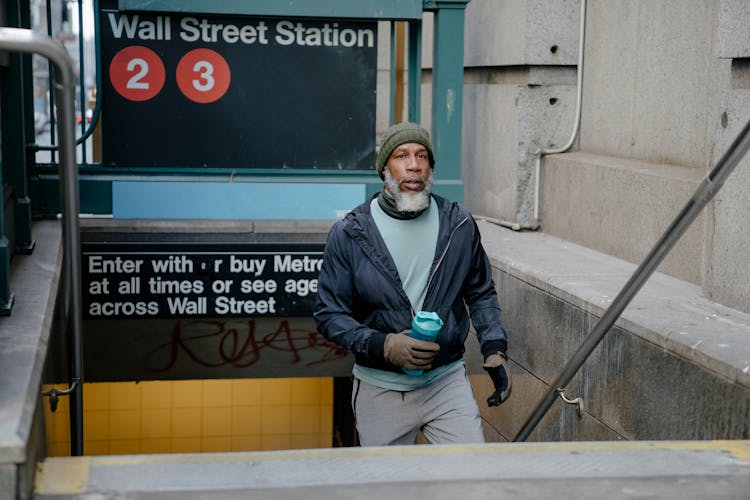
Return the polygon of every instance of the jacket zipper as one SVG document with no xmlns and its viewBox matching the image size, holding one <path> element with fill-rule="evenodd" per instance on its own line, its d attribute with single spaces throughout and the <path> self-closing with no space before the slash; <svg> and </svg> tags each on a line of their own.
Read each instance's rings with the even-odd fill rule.
<svg viewBox="0 0 750 500">
<path fill-rule="evenodd" d="M 450 234 L 447 244 L 429 278 L 426 286 L 426 290 L 428 291 L 431 283 L 439 268 L 443 261 L 452 241 L 452 239 L 455 233 L 470 217 L 466 217 L 458 223 L 453 229 Z M 413 307 L 409 301 L 412 320 L 416 314 Z M 403 289 L 398 289 L 394 284 L 394 289 L 398 292 L 402 292 L 403 294 Z M 425 299 L 427 296 L 427 291 L 425 294 Z"/>
<path fill-rule="evenodd" d="M 436 274 L 446 255 L 452 241 L 452 239 L 455 233 L 468 219 L 468 217 L 466 217 L 457 224 L 452 231 L 449 237 L 449 239 L 444 250 L 439 259 L 433 271 L 428 280 L 426 287 L 425 300 L 431 284 L 433 279 Z M 413 316 L 415 314 L 412 312 Z"/>
</svg>

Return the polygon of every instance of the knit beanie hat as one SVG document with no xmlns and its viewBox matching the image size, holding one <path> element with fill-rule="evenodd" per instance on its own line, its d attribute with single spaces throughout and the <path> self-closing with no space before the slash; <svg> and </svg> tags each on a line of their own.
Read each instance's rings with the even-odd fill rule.
<svg viewBox="0 0 750 500">
<path fill-rule="evenodd" d="M 381 179 L 384 179 L 384 168 L 393 151 L 399 146 L 406 143 L 418 143 L 423 145 L 428 149 L 429 157 L 430 167 L 434 169 L 435 160 L 429 133 L 418 124 L 407 122 L 392 125 L 383 135 L 376 159 L 376 170 Z"/>
</svg>

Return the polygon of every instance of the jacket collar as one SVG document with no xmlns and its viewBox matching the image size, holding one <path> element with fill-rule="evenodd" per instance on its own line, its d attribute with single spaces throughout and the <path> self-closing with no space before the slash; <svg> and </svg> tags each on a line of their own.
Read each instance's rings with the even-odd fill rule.
<svg viewBox="0 0 750 500">
<path fill-rule="evenodd" d="M 344 219 L 344 231 L 355 241 L 360 245 L 364 252 L 384 274 L 395 277 L 396 284 L 401 285 L 395 265 L 377 228 L 371 214 L 370 205 L 372 201 L 380 193 L 376 193 L 350 212 Z M 433 268 L 449 241 L 454 228 L 469 216 L 468 212 L 457 203 L 432 193 L 432 198 L 436 201 L 439 217 L 439 229 L 435 254 L 435 258 L 431 266 Z"/>
</svg>

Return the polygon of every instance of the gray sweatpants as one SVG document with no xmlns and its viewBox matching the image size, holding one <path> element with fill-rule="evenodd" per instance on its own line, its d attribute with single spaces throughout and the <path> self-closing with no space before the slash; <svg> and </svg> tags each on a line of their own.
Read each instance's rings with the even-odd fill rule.
<svg viewBox="0 0 750 500">
<path fill-rule="evenodd" d="M 361 446 L 405 445 L 415 444 L 418 431 L 422 431 L 426 439 L 432 444 L 482 443 L 484 439 L 479 411 L 466 372 L 465 366 L 460 365 L 427 386 L 406 392 L 395 391 L 374 386 L 355 378 L 352 393 L 352 405 L 356 419 Z"/>
</svg>

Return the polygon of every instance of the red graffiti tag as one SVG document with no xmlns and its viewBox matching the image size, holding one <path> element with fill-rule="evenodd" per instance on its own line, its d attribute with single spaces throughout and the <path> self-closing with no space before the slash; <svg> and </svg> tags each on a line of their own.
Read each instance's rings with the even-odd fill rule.
<svg viewBox="0 0 750 500">
<path fill-rule="evenodd" d="M 302 360 L 302 351 L 306 352 L 305 358 L 310 360 L 312 352 L 317 356 L 311 361 L 306 362 L 304 366 L 311 366 L 338 360 L 347 356 L 348 351 L 342 347 L 326 340 L 316 331 L 291 328 L 287 320 L 282 320 L 275 330 L 264 335 L 257 332 L 255 320 L 247 320 L 247 330 L 243 332 L 236 328 L 228 328 L 223 320 L 196 320 L 185 325 L 178 319 L 175 323 L 170 336 L 170 340 L 155 347 L 148 356 L 152 370 L 158 372 L 168 371 L 175 366 L 182 353 L 195 363 L 204 367 L 212 368 L 230 365 L 236 368 L 245 368 L 251 366 L 260 360 L 264 349 L 290 353 L 289 364 L 296 364 Z M 207 345 L 215 347 L 217 356 L 212 356 L 207 349 Z"/>
</svg>

